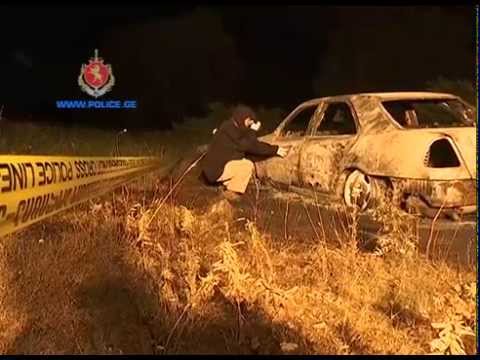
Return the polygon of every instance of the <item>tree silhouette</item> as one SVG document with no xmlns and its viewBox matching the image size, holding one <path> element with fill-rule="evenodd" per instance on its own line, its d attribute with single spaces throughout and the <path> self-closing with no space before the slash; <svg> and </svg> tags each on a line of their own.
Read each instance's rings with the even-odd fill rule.
<svg viewBox="0 0 480 360">
<path fill-rule="evenodd" d="M 230 101 L 235 95 L 242 77 L 242 65 L 238 57 L 232 39 L 224 32 L 220 18 L 214 12 L 201 9 L 181 17 L 143 24 L 136 24 L 121 28 L 113 29 L 104 35 L 102 51 L 114 64 L 113 69 L 118 80 L 115 91 L 116 97 L 121 96 L 138 99 L 138 110 L 128 113 L 126 122 L 135 121 L 135 125 L 164 124 L 182 120 L 186 116 L 201 113 L 211 101 Z"/>
<path fill-rule="evenodd" d="M 345 7 L 337 9 L 337 13 L 334 17 L 337 22 L 331 30 L 325 57 L 321 59 L 316 75 L 313 81 L 313 86 L 317 95 L 331 95 L 345 93 L 369 91 L 422 89 L 427 81 L 442 75 L 448 78 L 473 79 L 475 66 L 474 28 L 465 26 L 465 12 L 471 11 L 473 25 L 474 8 L 404 7 Z"/>
</svg>

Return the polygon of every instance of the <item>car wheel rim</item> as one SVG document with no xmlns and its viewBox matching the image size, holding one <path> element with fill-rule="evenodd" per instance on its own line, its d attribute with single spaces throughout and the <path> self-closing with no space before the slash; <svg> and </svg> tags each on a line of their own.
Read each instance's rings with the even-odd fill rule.
<svg viewBox="0 0 480 360">
<path fill-rule="evenodd" d="M 344 199 L 347 206 L 352 207 L 357 207 L 362 211 L 366 209 L 368 205 L 370 199 L 371 191 L 371 184 L 369 178 L 359 170 L 355 170 L 349 174 L 345 182 L 344 193 Z"/>
</svg>

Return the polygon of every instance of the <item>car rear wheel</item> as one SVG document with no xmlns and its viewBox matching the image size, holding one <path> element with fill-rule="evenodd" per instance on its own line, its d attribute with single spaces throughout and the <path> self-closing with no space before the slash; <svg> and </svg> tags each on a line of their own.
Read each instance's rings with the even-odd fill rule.
<svg viewBox="0 0 480 360">
<path fill-rule="evenodd" d="M 354 170 L 348 174 L 344 183 L 343 196 L 345 203 L 348 207 L 355 207 L 362 211 L 366 210 L 370 204 L 371 196 L 372 185 L 371 181 L 369 177 L 359 170 Z"/>
<path fill-rule="evenodd" d="M 393 195 L 393 186 L 389 180 L 385 178 L 373 177 L 363 173 L 362 171 L 356 169 L 345 175 L 344 174 L 343 197 L 345 204 L 349 207 L 355 207 L 361 211 L 378 206 L 382 203 L 387 202 L 391 202 L 395 203 Z"/>
</svg>

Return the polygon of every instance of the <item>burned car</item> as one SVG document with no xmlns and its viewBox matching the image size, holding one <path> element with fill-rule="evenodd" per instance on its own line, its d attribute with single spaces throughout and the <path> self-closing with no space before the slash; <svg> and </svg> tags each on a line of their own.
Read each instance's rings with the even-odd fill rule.
<svg viewBox="0 0 480 360">
<path fill-rule="evenodd" d="M 378 205 L 379 201 L 391 201 L 402 208 L 433 217 L 438 213 L 457 219 L 463 214 L 476 212 L 476 109 L 460 98 L 451 94 L 424 92 L 397 92 L 393 93 L 369 93 L 319 98 L 302 103 L 289 114 L 273 132 L 260 138 L 267 143 L 292 147 L 286 158 L 272 158 L 256 162 L 256 174 L 258 178 L 280 186 L 286 186 L 292 190 L 298 189 L 333 195 L 341 199 L 348 206 L 355 206 L 363 211 Z"/>
</svg>

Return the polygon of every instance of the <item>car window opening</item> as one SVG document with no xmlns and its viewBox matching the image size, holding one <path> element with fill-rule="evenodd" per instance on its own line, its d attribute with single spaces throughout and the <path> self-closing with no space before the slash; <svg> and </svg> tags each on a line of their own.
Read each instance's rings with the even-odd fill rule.
<svg viewBox="0 0 480 360">
<path fill-rule="evenodd" d="M 356 134 L 356 126 L 354 118 L 349 107 L 346 103 L 334 103 L 330 104 L 326 110 L 322 120 L 321 120 L 319 128 L 315 131 L 315 135 L 345 135 Z"/>
<path fill-rule="evenodd" d="M 298 137 L 305 136 L 310 122 L 314 115 L 317 108 L 317 106 L 311 106 L 303 109 L 297 114 L 286 124 L 282 131 L 281 136 L 288 137 Z"/>
<path fill-rule="evenodd" d="M 382 102 L 383 107 L 399 125 L 406 129 L 423 128 L 438 128 L 461 127 L 468 127 L 475 126 L 476 117 L 475 110 L 464 105 L 461 101 L 448 99 L 449 100 L 412 100 L 390 101 Z"/>
<path fill-rule="evenodd" d="M 427 154 L 427 166 L 433 168 L 441 168 L 456 167 L 460 166 L 459 160 L 455 152 L 450 143 L 447 139 L 439 139 L 432 143 L 429 150 Z"/>
</svg>

